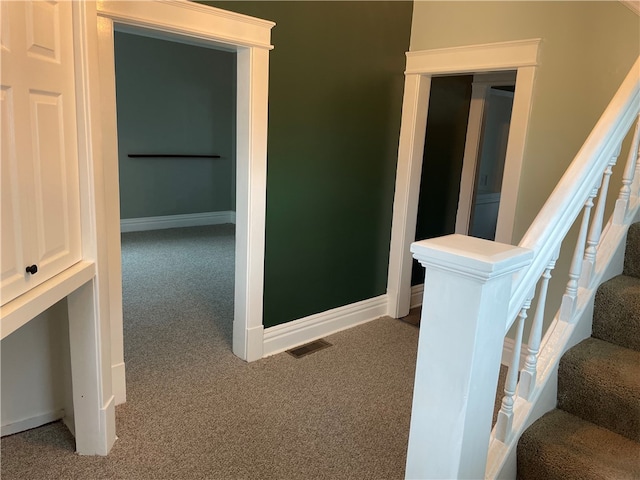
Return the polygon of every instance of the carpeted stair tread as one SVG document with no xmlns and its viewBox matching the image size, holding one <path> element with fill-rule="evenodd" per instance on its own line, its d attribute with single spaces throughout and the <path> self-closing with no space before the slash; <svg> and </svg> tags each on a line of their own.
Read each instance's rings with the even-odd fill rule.
<svg viewBox="0 0 640 480">
<path fill-rule="evenodd" d="M 556 409 L 546 414 L 528 428 L 519 440 L 517 451 L 517 480 L 571 480 L 612 479 L 620 480 L 640 478 L 640 443 L 636 442 L 560 410 Z"/>
<path fill-rule="evenodd" d="M 630 226 L 627 236 L 627 243 L 625 252 L 624 267 L 623 274 L 640 278 L 640 222 Z"/>
<path fill-rule="evenodd" d="M 596 294 L 594 308 L 592 336 L 614 344 L 640 351 L 640 278 L 626 275 L 619 275 L 600 285 Z"/>
<path fill-rule="evenodd" d="M 588 338 L 565 353 L 560 362 L 558 374 L 558 408 L 631 439 L 640 442 L 640 352 L 622 347 L 594 338 Z"/>
</svg>

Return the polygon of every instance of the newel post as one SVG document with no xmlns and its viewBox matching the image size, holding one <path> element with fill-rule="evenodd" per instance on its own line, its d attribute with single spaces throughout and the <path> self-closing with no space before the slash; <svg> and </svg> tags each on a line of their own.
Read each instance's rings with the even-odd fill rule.
<svg viewBox="0 0 640 480">
<path fill-rule="evenodd" d="M 484 478 L 494 403 L 514 273 L 531 263 L 533 252 L 527 249 L 460 235 L 450 235 L 443 237 L 412 243 L 411 249 L 416 259 L 426 268 L 426 272 L 406 470 L 406 479 Z"/>
</svg>

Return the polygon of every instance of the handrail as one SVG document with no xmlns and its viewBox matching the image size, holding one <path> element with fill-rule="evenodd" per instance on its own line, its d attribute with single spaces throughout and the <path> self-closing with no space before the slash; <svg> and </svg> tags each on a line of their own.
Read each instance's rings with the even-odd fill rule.
<svg viewBox="0 0 640 480">
<path fill-rule="evenodd" d="M 530 266 L 516 277 L 509 305 L 506 332 L 510 329 L 520 309 L 557 250 L 581 211 L 591 191 L 598 186 L 602 173 L 610 158 L 623 140 L 636 116 L 640 111 L 640 57 L 638 57 L 625 79 L 582 147 L 523 237 L 518 246 L 534 250 L 534 257 Z"/>
<path fill-rule="evenodd" d="M 411 424 L 407 457 L 407 478 L 482 478 L 497 478 L 512 467 L 518 440 L 530 420 L 550 405 L 549 388 L 562 351 L 584 334 L 588 314 L 585 307 L 605 275 L 612 273 L 613 252 L 621 243 L 625 228 L 640 209 L 640 165 L 638 158 L 640 123 L 632 124 L 640 112 L 640 60 L 639 56 L 626 78 L 518 246 L 506 245 L 465 236 L 453 235 L 413 243 L 411 250 L 427 271 L 423 297 L 422 326 L 419 339 Z M 562 300 L 543 338 L 548 290 L 562 244 L 573 225 L 580 226 Z M 626 135 L 632 131 L 633 136 L 613 211 L 603 231 L 603 224 L 611 178 Z M 516 327 L 510 349 L 503 396 L 495 425 L 489 436 L 501 352 L 505 353 L 504 336 L 515 322 Z M 434 366 L 443 358 L 448 358 L 447 376 Z M 527 345 L 522 339 L 529 314 L 532 318 Z"/>
</svg>

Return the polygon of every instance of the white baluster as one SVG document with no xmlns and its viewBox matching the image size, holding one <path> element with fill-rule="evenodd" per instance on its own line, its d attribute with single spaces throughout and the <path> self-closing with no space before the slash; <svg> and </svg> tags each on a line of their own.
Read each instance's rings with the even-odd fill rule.
<svg viewBox="0 0 640 480">
<path fill-rule="evenodd" d="M 577 294 L 581 272 L 587 233 L 591 209 L 593 206 L 593 199 L 597 194 L 598 189 L 596 186 L 592 191 L 584 206 L 584 212 L 581 226 L 569 274 L 569 281 L 564 295 L 563 295 L 559 319 L 566 321 L 570 321 L 575 311 L 577 299 Z"/>
<path fill-rule="evenodd" d="M 519 364 L 523 333 L 524 323 L 527 316 L 527 311 L 531 304 L 531 298 L 528 298 L 521 309 L 517 321 L 517 328 L 513 352 L 507 375 L 505 382 L 504 393 L 500 411 L 499 411 L 495 428 L 496 433 L 495 438 L 505 443 L 511 433 L 514 413 L 513 408 L 515 400 L 515 395 L 518 379 Z"/>
<path fill-rule="evenodd" d="M 549 263 L 542 276 L 542 280 L 532 326 L 527 344 L 528 352 L 523 369 L 520 375 L 520 379 L 518 387 L 518 396 L 530 401 L 536 382 L 538 356 L 542 335 L 542 331 L 547 294 L 549 282 L 551 278 L 551 272 L 555 268 L 556 262 L 559 253 L 558 249 Z"/>
<path fill-rule="evenodd" d="M 622 185 L 615 207 L 613 219 L 613 223 L 617 225 L 623 225 L 632 192 L 632 184 L 637 171 L 640 167 L 638 163 L 640 138 L 640 119 L 636 125 L 634 134 L 627 161 L 624 171 L 622 181 Z"/>
<path fill-rule="evenodd" d="M 582 267 L 582 273 L 580 279 L 580 286 L 586 287 L 590 284 L 595 268 L 595 263 L 597 251 L 602 231 L 603 220 L 609 184 L 613 166 L 616 164 L 620 151 L 621 146 L 619 146 L 611 158 L 604 172 L 597 204 L 589 232 L 585 254 Z"/>
<path fill-rule="evenodd" d="M 632 188 L 631 195 L 636 198 L 640 197 L 640 149 L 639 147 L 635 154 L 636 162 L 635 174 L 634 179 L 634 183 L 632 184 Z"/>
</svg>

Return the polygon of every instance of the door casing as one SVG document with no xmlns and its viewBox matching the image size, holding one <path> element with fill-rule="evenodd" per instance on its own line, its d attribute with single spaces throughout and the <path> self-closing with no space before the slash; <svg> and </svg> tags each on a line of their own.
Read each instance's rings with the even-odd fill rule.
<svg viewBox="0 0 640 480">
<path fill-rule="evenodd" d="M 415 237 L 417 211 L 431 79 L 435 75 L 455 75 L 517 70 L 516 89 L 507 149 L 496 240 L 503 243 L 511 243 L 519 183 L 533 92 L 533 87 L 541 38 L 518 41 L 408 52 L 405 73 L 405 81 L 392 224 L 387 288 L 388 304 L 388 315 L 394 318 L 404 317 L 409 313 L 411 298 L 411 278 L 412 258 L 409 248 Z"/>
<path fill-rule="evenodd" d="M 111 338 L 110 359 L 116 404 L 123 403 L 126 398 L 123 343 L 119 194 L 113 37 L 114 27 L 160 38 L 233 51 L 237 53 L 236 194 L 236 256 L 233 338 L 233 352 L 242 359 L 252 361 L 263 357 L 263 327 L 262 323 L 266 189 L 268 74 L 271 29 L 275 23 L 182 0 L 153 0 L 141 2 L 107 1 L 82 3 L 83 12 L 76 27 L 82 34 L 76 45 L 76 61 L 81 64 L 81 80 L 86 98 L 82 101 L 84 124 L 80 127 L 90 162 L 84 175 L 90 179 L 89 191 L 81 192 L 81 199 L 96 208 L 96 245 L 86 244 L 88 250 L 94 250 L 98 261 L 98 278 L 101 316 L 108 319 L 102 333 Z"/>
</svg>

